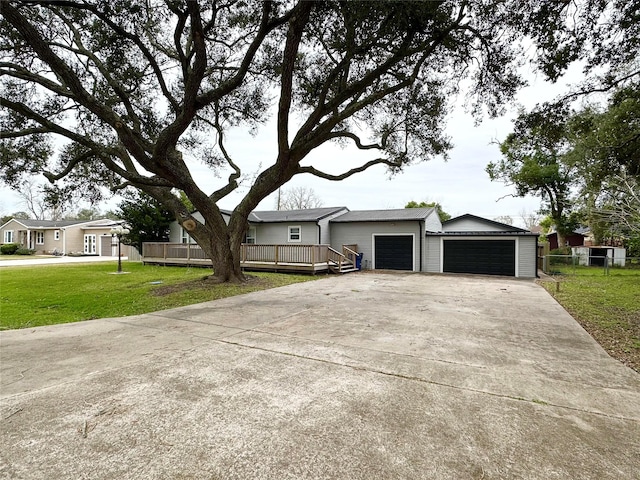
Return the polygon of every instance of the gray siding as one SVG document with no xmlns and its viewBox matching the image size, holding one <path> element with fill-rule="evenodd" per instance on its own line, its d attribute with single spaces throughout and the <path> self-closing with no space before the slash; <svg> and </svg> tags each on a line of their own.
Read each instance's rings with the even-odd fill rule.
<svg viewBox="0 0 640 480">
<path fill-rule="evenodd" d="M 440 220 L 436 210 L 434 210 L 425 220 L 425 230 L 429 232 L 438 232 L 442 231 L 442 224 Z"/>
<path fill-rule="evenodd" d="M 331 228 L 329 224 L 330 220 L 346 213 L 349 210 L 345 208 L 341 210 L 318 221 L 318 225 L 320 226 L 320 244 L 331 244 Z"/>
<path fill-rule="evenodd" d="M 169 241 L 175 243 L 180 243 L 181 239 L 182 227 L 177 221 L 173 221 L 170 225 Z M 204 218 L 199 212 L 195 212 L 191 215 L 198 221 L 204 224 Z M 229 215 L 222 215 L 228 225 L 229 219 Z"/>
<path fill-rule="evenodd" d="M 441 273 L 441 266 L 440 262 L 441 252 L 441 237 L 437 236 L 427 236 L 425 240 L 425 244 L 423 266 L 423 271 L 434 273 Z"/>
<path fill-rule="evenodd" d="M 340 252 L 342 251 L 342 245 L 353 244 L 358 244 L 358 253 L 363 253 L 363 268 L 372 268 L 373 264 L 373 234 L 391 234 L 395 235 L 410 234 L 414 234 L 414 246 L 415 250 L 414 255 L 414 268 L 417 272 L 420 268 L 420 243 L 424 234 L 421 230 L 421 226 L 418 221 L 411 221 L 407 222 L 363 222 L 335 223 L 331 224 L 331 247 Z"/>
<path fill-rule="evenodd" d="M 504 231 L 506 227 L 502 227 L 498 225 L 494 225 L 488 222 L 481 222 L 474 219 L 467 218 L 463 218 L 447 224 L 444 227 L 444 231 L 450 232 L 455 231 L 459 232 L 476 231 Z"/>
<path fill-rule="evenodd" d="M 291 223 L 281 223 L 259 224 L 255 224 L 256 228 L 256 244 L 317 244 L 319 239 L 318 226 L 315 222 L 293 222 Z M 288 242 L 288 226 L 301 226 L 301 242 Z"/>
<path fill-rule="evenodd" d="M 526 278 L 535 278 L 537 271 L 537 266 L 536 237 L 520 237 L 518 245 L 518 271 L 516 272 L 516 276 Z"/>
</svg>

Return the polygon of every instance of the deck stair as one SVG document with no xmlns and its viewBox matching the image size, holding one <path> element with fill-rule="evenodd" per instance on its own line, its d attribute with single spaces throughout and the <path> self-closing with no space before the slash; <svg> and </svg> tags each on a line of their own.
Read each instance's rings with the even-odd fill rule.
<svg viewBox="0 0 640 480">
<path fill-rule="evenodd" d="M 331 272 L 336 273 L 343 274 L 353 272 L 358 270 L 352 262 L 346 261 L 341 264 L 338 264 L 334 262 L 330 261 L 329 266 Z"/>
<path fill-rule="evenodd" d="M 344 274 L 360 270 L 356 266 L 356 260 L 358 253 L 354 250 L 358 247 L 355 245 L 344 245 L 342 253 L 330 248 L 328 252 L 328 262 L 329 270 L 333 273 Z"/>
</svg>

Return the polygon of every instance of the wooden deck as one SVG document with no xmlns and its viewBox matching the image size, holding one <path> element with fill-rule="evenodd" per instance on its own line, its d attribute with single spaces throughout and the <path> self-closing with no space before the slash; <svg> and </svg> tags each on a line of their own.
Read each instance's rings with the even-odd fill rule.
<svg viewBox="0 0 640 480">
<path fill-rule="evenodd" d="M 247 270 L 280 272 L 291 271 L 313 273 L 311 274 L 326 272 L 344 273 L 355 270 L 357 245 L 343 246 L 343 253 L 339 252 L 326 245 L 287 245 L 265 244 L 243 244 L 241 248 L 241 268 Z M 146 264 L 175 265 L 211 267 L 211 263 L 198 244 L 168 243 L 143 243 L 142 263 Z"/>
</svg>

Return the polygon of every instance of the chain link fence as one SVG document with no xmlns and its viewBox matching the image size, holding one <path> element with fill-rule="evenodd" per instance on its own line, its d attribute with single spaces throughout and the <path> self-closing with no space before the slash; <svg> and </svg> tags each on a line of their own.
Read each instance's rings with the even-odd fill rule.
<svg viewBox="0 0 640 480">
<path fill-rule="evenodd" d="M 543 272 L 548 275 L 575 275 L 579 274 L 583 275 L 588 273 L 607 275 L 636 275 L 640 277 L 640 257 L 634 257 L 614 258 L 607 256 L 577 255 L 555 255 L 549 254 L 539 257 L 539 264 Z"/>
</svg>

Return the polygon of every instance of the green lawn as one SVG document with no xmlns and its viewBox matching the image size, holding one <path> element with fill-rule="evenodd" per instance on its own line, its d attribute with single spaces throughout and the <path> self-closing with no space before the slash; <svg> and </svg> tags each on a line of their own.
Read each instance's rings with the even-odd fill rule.
<svg viewBox="0 0 640 480">
<path fill-rule="evenodd" d="M 261 273 L 251 273 L 250 281 L 243 285 L 216 285 L 202 281 L 211 271 L 200 268 L 170 267 L 143 265 L 137 262 L 123 262 L 123 270 L 131 273 L 115 276 L 116 262 L 101 263 L 42 266 L 0 267 L 0 329 L 24 328 L 102 318 L 133 315 L 186 305 L 314 279 L 318 277 L 307 275 Z"/>
<path fill-rule="evenodd" d="M 554 283 L 547 282 L 543 284 L 565 309 L 570 312 L 593 337 L 614 357 L 640 372 L 640 271 L 632 269 L 611 269 L 609 275 L 605 275 L 603 268 L 589 267 L 557 267 L 553 268 L 562 274 L 553 277 L 560 283 L 558 292 Z"/>
</svg>

